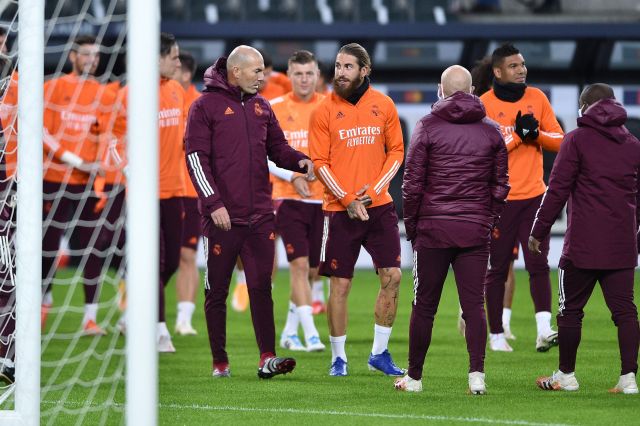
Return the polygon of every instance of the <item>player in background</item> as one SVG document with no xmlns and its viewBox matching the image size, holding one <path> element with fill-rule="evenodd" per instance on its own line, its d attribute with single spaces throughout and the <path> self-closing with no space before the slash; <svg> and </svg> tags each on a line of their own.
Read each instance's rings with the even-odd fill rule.
<svg viewBox="0 0 640 426">
<path fill-rule="evenodd" d="M 322 205 L 323 184 L 316 180 L 309 182 L 304 175 L 279 168 L 271 161 L 268 166 L 273 177 L 273 197 L 276 208 L 276 230 L 282 239 L 289 263 L 291 292 L 286 323 L 280 339 L 281 347 L 296 351 L 322 351 L 326 347 L 321 341 L 313 319 L 311 292 L 310 283 L 317 279 L 323 223 Z M 288 61 L 287 75 L 292 83 L 293 91 L 272 100 L 271 105 L 290 146 L 308 155 L 308 136 L 309 120 L 311 113 L 325 97 L 315 92 L 316 83 L 319 72 L 316 58 L 310 51 L 303 50 L 294 52 Z M 302 345 L 298 335 L 298 324 L 302 325 L 306 345 Z"/>
<path fill-rule="evenodd" d="M 181 162 L 185 181 L 185 196 L 183 197 L 184 215 L 182 241 L 182 246 L 180 250 L 180 261 L 176 279 L 177 303 L 177 314 L 175 332 L 181 335 L 194 335 L 198 332 L 192 327 L 192 318 L 195 308 L 196 292 L 200 282 L 200 273 L 196 264 L 198 243 L 202 234 L 197 204 L 198 200 L 196 191 L 189 177 L 184 157 L 176 160 Z M 185 91 L 185 99 L 187 112 L 193 102 L 199 97 L 200 93 L 192 82 L 197 68 L 197 64 L 192 54 L 183 50 L 179 56 L 181 66 L 177 68 L 174 77 L 180 84 Z"/>
<path fill-rule="evenodd" d="M 101 149 L 111 137 L 110 132 L 111 115 L 114 111 L 115 95 L 96 80 L 94 75 L 99 62 L 99 47 L 94 36 L 79 36 L 74 41 L 69 54 L 72 69 L 70 73 L 46 82 L 44 88 L 44 123 L 43 244 L 42 275 L 44 288 L 42 326 L 46 320 L 46 313 L 53 302 L 51 283 L 56 269 L 55 265 L 62 235 L 65 229 L 72 228 L 72 238 L 76 241 L 80 250 L 91 250 L 90 244 L 98 216 L 95 209 L 97 199 L 91 193 L 95 176 L 103 173 L 101 162 L 104 154 Z M 81 266 L 85 295 L 85 305 L 82 327 L 85 334 L 92 335 L 107 334 L 97 323 L 100 271 L 100 262 L 93 259 Z M 89 251 L 87 257 L 97 256 Z"/>
<path fill-rule="evenodd" d="M 376 303 L 373 347 L 368 362 L 369 369 L 380 371 L 387 375 L 400 376 L 404 374 L 404 370 L 396 366 L 388 350 L 388 343 L 396 315 L 400 280 L 400 246 L 398 220 L 392 199 L 388 192 L 389 183 L 402 164 L 404 148 L 399 118 L 395 106 L 389 97 L 370 87 L 371 60 L 367 51 L 356 42 L 343 46 L 338 52 L 335 63 L 334 91 L 312 113 L 309 134 L 309 148 L 318 176 L 326 187 L 323 208 L 325 212 L 319 274 L 330 277 L 330 289 L 327 310 L 332 352 L 331 376 L 344 376 L 348 374 L 345 347 L 347 323 L 347 300 L 352 283 L 354 268 L 362 245 L 370 253 L 380 280 L 380 288 Z"/>
<path fill-rule="evenodd" d="M 159 165 L 160 249 L 159 316 L 157 334 L 158 352 L 175 352 L 165 319 L 165 287 L 179 266 L 182 241 L 183 207 L 183 197 L 185 193 L 183 166 L 179 160 L 184 157 L 183 139 L 185 130 L 186 112 L 185 92 L 179 83 L 173 79 L 177 68 L 180 67 L 179 47 L 173 34 L 161 33 L 159 63 L 160 78 L 159 91 Z"/>
<path fill-rule="evenodd" d="M 548 189 L 536 215 L 528 245 L 530 251 L 536 255 L 541 255 L 541 243 L 548 235 L 554 222 L 567 203 L 568 225 L 558 269 L 559 281 L 559 307 L 557 316 L 559 340 L 559 368 L 551 376 L 538 378 L 537 385 L 544 390 L 578 391 L 579 385 L 575 373 L 577 351 L 580 343 L 584 309 L 598 281 L 600 285 L 605 301 L 617 330 L 621 366 L 619 380 L 610 393 L 638 394 L 638 388 L 636 380 L 640 334 L 637 309 L 634 303 L 634 275 L 638 262 L 638 226 L 640 219 L 640 142 L 626 129 L 627 113 L 622 105 L 615 100 L 613 89 L 606 84 L 596 83 L 586 87 L 580 95 L 577 128 L 566 135 L 552 169 Z"/>
<path fill-rule="evenodd" d="M 490 330 L 490 348 L 495 351 L 513 351 L 507 342 L 502 324 L 503 303 L 509 266 L 513 258 L 513 249 L 517 242 L 522 246 L 527 246 L 529 233 L 538 207 L 546 189 L 543 179 L 543 162 L 542 150 L 558 151 L 564 134 L 543 91 L 526 85 L 527 71 L 523 55 L 512 44 L 508 43 L 499 47 L 492 52 L 491 71 L 494 77 L 492 89 L 481 96 L 488 117 L 499 123 L 509 154 L 509 183 L 511 187 L 506 207 L 497 226 L 492 233 L 490 263 L 485 282 L 487 308 Z M 525 249 L 523 253 L 526 268 L 529 274 L 531 294 L 534 302 L 537 331 L 536 350 L 542 352 L 547 351 L 557 344 L 557 333 L 551 327 L 551 287 L 548 260 L 549 236 L 541 244 L 542 255 L 534 256 Z"/>
</svg>

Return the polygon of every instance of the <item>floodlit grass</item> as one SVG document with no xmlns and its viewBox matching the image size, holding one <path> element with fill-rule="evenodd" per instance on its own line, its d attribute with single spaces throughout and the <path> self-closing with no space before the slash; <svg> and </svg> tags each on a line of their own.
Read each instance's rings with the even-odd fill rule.
<svg viewBox="0 0 640 426">
<path fill-rule="evenodd" d="M 330 354 L 325 314 L 314 318 L 328 351 L 321 353 L 296 353 L 278 349 L 278 355 L 295 356 L 298 365 L 292 374 L 263 381 L 256 377 L 258 353 L 249 312 L 237 313 L 229 308 L 227 341 L 232 377 L 228 380 L 211 378 L 211 358 L 202 308 L 201 291 L 193 324 L 200 333 L 194 337 L 173 336 L 177 354 L 160 354 L 159 420 L 162 425 L 284 424 L 465 424 L 473 423 L 508 424 L 638 424 L 640 401 L 637 395 L 611 395 L 606 391 L 616 383 L 619 373 L 619 360 L 616 332 L 600 291 L 596 291 L 587 307 L 576 373 L 581 387 L 578 392 L 542 392 L 535 387 L 536 376 L 551 373 L 558 363 L 557 347 L 546 353 L 535 352 L 535 321 L 525 272 L 518 271 L 512 330 L 517 337 L 512 354 L 487 352 L 486 363 L 487 396 L 466 395 L 468 360 L 464 341 L 456 329 L 458 306 L 456 290 L 450 273 L 443 295 L 424 372 L 422 394 L 395 392 L 392 378 L 369 372 L 366 365 L 373 337 L 373 308 L 378 286 L 377 276 L 369 271 L 357 271 L 350 299 L 347 350 L 350 377 L 329 378 Z M 47 391 L 43 395 L 42 424 L 119 424 L 123 421 L 124 379 L 115 380 L 124 370 L 124 338 L 113 333 L 103 338 L 74 337 L 81 319 L 81 311 L 65 314 L 58 323 L 56 333 L 69 333 L 66 339 L 48 341 L 43 361 L 42 382 Z M 399 309 L 389 348 L 399 366 L 406 366 L 408 350 L 408 326 L 412 294 L 411 271 L 404 271 Z M 284 324 L 288 301 L 288 273 L 282 270 L 277 273 L 274 290 L 276 329 L 278 337 Z M 167 317 L 172 331 L 175 317 L 175 286 L 172 282 L 167 289 Z M 105 308 L 98 314 L 112 329 L 118 317 L 117 310 Z M 82 290 L 78 285 L 73 294 L 73 305 L 82 306 Z M 58 286 L 55 295 L 56 305 L 64 300 L 66 287 Z M 101 300 L 113 299 L 114 290 L 106 287 Z M 84 385 L 65 386 L 67 381 L 84 380 Z M 55 322 L 55 315 L 47 325 L 51 328 Z"/>
</svg>

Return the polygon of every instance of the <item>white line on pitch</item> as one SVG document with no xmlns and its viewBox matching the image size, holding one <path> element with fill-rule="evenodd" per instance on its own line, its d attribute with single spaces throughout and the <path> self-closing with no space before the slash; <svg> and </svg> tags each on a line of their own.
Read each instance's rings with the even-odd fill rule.
<svg viewBox="0 0 640 426">
<path fill-rule="evenodd" d="M 243 412 L 294 414 L 332 415 L 343 416 L 373 418 L 382 418 L 404 420 L 425 420 L 449 422 L 483 423 L 487 424 L 508 425 L 533 426 L 570 426 L 566 424 L 554 423 L 531 422 L 524 420 L 506 420 L 486 418 L 442 416 L 436 415 L 391 414 L 383 413 L 363 413 L 343 411 L 327 410 L 311 410 L 288 408 L 276 409 L 226 406 L 216 406 L 192 404 L 162 404 L 158 404 L 160 409 L 194 410 L 207 411 L 220 411 Z M 43 404 L 52 405 L 67 405 L 84 406 L 84 404 L 73 401 L 42 401 Z M 114 402 L 109 405 L 119 407 L 124 405 L 123 404 Z"/>
</svg>

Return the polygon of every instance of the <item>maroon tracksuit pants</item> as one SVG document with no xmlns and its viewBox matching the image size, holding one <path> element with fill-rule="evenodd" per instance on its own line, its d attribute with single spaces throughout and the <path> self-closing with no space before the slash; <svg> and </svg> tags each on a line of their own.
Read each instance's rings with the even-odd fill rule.
<svg viewBox="0 0 640 426">
<path fill-rule="evenodd" d="M 492 234 L 492 238 L 490 246 L 490 262 L 485 281 L 487 310 L 491 334 L 503 333 L 502 320 L 504 293 L 510 264 L 513 259 L 513 249 L 517 242 L 525 249 L 521 250 L 529 276 L 531 297 L 534 303 L 535 312 L 551 312 L 551 288 L 549 272 L 548 258 L 550 236 L 545 237 L 540 246 L 541 254 L 536 256 L 526 249 L 534 220 L 542 199 L 542 195 L 530 199 L 522 200 L 509 200 L 500 218 L 499 224 Z"/>
<path fill-rule="evenodd" d="M 634 301 L 634 269 L 600 270 L 576 268 L 569 259 L 562 258 L 559 267 L 559 311 L 557 317 L 560 361 L 559 368 L 564 373 L 574 372 L 578 347 L 580 343 L 582 322 L 584 315 L 583 309 L 592 294 L 596 281 L 600 283 L 606 304 L 612 315 L 612 319 L 618 330 L 618 340 L 621 362 L 621 376 L 630 372 L 637 373 L 638 366 L 637 362 L 640 338 L 640 332 L 637 311 Z"/>
<path fill-rule="evenodd" d="M 182 240 L 182 225 L 184 213 L 182 200 L 181 196 L 160 200 L 160 237 L 159 241 L 160 247 L 159 259 L 160 263 L 159 275 L 160 279 L 159 286 L 159 322 L 166 322 L 165 313 L 165 288 L 171 278 L 178 268 L 180 259 L 180 252 Z"/>
<path fill-rule="evenodd" d="M 78 249 L 82 250 L 79 267 L 83 272 L 84 278 L 85 304 L 98 303 L 98 289 L 100 274 L 100 262 L 96 259 L 90 259 L 97 256 L 94 250 L 88 250 L 95 246 L 99 233 L 96 229 L 98 215 L 95 209 L 97 199 L 91 195 L 91 183 L 76 185 L 45 181 L 43 183 L 43 236 L 42 247 L 43 251 L 42 264 L 42 278 L 45 291 L 50 290 L 51 284 L 56 271 L 55 266 L 55 260 L 59 250 L 61 238 L 65 229 L 72 228 L 70 239 L 76 242 Z"/>
<path fill-rule="evenodd" d="M 409 366 L 408 375 L 415 380 L 421 379 L 424 361 L 430 344 L 434 319 L 440 300 L 443 287 L 450 265 L 453 269 L 466 327 L 465 337 L 470 358 L 469 372 L 483 372 L 487 331 L 484 307 L 484 281 L 489 253 L 489 248 L 485 245 L 465 248 L 419 248 L 414 251 L 414 299 L 410 321 L 409 342 Z"/>
<path fill-rule="evenodd" d="M 275 354 L 275 331 L 271 285 L 271 275 L 274 259 L 275 243 L 275 225 L 273 215 L 268 215 L 259 223 L 248 226 L 233 225 L 230 231 L 223 231 L 211 224 L 205 227 L 204 247 L 207 260 L 207 271 L 205 279 L 205 314 L 210 345 L 214 363 L 229 362 L 226 350 L 226 303 L 233 270 L 238 256 L 241 258 L 246 275 L 252 320 L 258 347 L 261 354 L 270 353 Z"/>
</svg>

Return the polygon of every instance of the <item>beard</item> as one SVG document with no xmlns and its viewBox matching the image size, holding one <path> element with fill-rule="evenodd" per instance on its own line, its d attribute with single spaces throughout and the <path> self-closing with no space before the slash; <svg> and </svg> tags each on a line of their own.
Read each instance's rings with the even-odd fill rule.
<svg viewBox="0 0 640 426">
<path fill-rule="evenodd" d="M 363 83 L 364 79 L 359 79 L 350 81 L 350 83 L 346 86 L 342 87 L 343 86 L 338 85 L 338 81 L 349 81 L 348 79 L 344 78 L 342 79 L 334 80 L 333 83 L 334 92 L 344 99 L 349 98 L 358 87 Z"/>
</svg>

